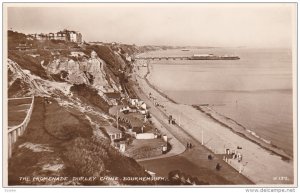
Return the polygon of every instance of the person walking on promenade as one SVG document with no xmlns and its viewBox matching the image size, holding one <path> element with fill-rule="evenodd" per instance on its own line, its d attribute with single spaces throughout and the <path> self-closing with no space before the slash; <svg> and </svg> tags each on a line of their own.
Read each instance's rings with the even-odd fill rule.
<svg viewBox="0 0 300 193">
<path fill-rule="evenodd" d="M 172 121 L 172 115 L 169 115 L 169 118 L 168 121 L 170 125 Z"/>
</svg>

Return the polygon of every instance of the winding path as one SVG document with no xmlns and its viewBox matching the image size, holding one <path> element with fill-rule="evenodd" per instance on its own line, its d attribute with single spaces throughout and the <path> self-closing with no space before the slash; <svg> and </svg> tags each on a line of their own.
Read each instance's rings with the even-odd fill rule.
<svg viewBox="0 0 300 193">
<path fill-rule="evenodd" d="M 238 173 L 237 171 L 222 160 L 222 157 L 215 155 L 208 149 L 192 136 L 190 135 L 177 125 L 168 124 L 168 115 L 163 111 L 159 108 L 157 108 L 144 92 L 137 85 L 133 84 L 134 89 L 139 98 L 145 102 L 149 108 L 150 113 L 180 142 L 185 145 L 187 142 L 192 143 L 193 147 L 192 149 L 189 149 L 180 154 L 163 158 L 154 158 L 150 160 L 138 160 L 141 165 L 145 167 L 145 169 L 155 172 L 159 176 L 168 176 L 168 173 L 173 170 L 180 170 L 190 175 L 198 177 L 198 179 L 215 185 L 236 184 L 240 185 L 245 184 L 252 184 L 254 183 L 244 176 Z M 149 84 L 146 79 L 147 74 L 143 77 L 138 78 L 138 81 L 145 81 L 152 90 L 153 93 L 157 91 L 152 88 Z M 215 168 L 218 163 L 221 164 L 221 170 L 217 171 Z M 214 160 L 208 160 L 208 155 L 214 155 Z M 137 77 L 133 78 L 134 81 Z"/>
</svg>

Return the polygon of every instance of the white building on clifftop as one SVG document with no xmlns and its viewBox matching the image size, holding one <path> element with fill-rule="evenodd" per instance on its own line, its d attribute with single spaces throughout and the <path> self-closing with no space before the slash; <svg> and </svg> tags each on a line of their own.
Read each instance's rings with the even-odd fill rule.
<svg viewBox="0 0 300 193">
<path fill-rule="evenodd" d="M 28 35 L 31 39 L 32 38 L 39 40 L 59 40 L 73 42 L 78 43 L 82 43 L 82 34 L 80 32 L 67 30 L 65 28 L 65 30 L 57 32 L 58 33 L 54 33 L 42 34 L 44 33 L 36 34 L 30 34 Z"/>
</svg>

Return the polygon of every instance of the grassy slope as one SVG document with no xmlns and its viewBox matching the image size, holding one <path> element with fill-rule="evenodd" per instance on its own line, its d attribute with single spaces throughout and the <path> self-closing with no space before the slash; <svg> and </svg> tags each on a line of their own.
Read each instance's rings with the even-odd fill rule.
<svg viewBox="0 0 300 193">
<path fill-rule="evenodd" d="M 123 156 L 116 150 L 111 147 L 109 141 L 105 140 L 98 140 L 92 137 L 92 129 L 86 120 L 82 120 L 77 114 L 68 112 L 58 105 L 54 100 L 52 104 L 46 104 L 42 98 L 36 98 L 35 105 L 30 123 L 22 137 L 20 137 L 14 147 L 13 154 L 9 161 L 8 169 L 9 173 L 8 180 L 10 185 L 17 185 L 22 184 L 17 177 L 24 176 L 100 176 L 104 175 L 123 176 L 146 176 L 143 168 L 132 159 Z M 27 142 L 35 144 L 42 144 L 50 147 L 54 152 L 34 152 L 26 147 L 18 148 L 18 146 Z M 64 170 L 54 172 L 42 170 L 42 167 L 47 164 L 64 164 Z M 102 185 L 102 182 L 96 182 L 92 185 Z M 88 182 L 83 185 L 91 185 Z M 33 183 L 36 184 L 45 184 L 43 183 Z"/>
<path fill-rule="evenodd" d="M 167 144 L 161 139 L 149 139 L 145 140 L 135 139 L 132 144 L 128 147 L 127 148 L 126 152 L 132 157 L 136 159 L 138 159 L 154 157 L 158 156 L 162 154 L 162 147 L 160 146 Z"/>
<path fill-rule="evenodd" d="M 79 176 L 102 175 L 125 176 L 147 176 L 143 168 L 132 159 L 123 156 L 109 145 L 107 140 L 99 141 L 92 137 L 92 128 L 86 121 L 81 119 L 82 115 L 68 112 L 62 108 L 55 102 L 45 105 L 42 98 L 37 98 L 32 118 L 24 135 L 19 139 L 15 145 L 13 157 L 9 160 L 9 184 L 21 184 L 18 180 L 18 176 L 30 176 L 34 175 L 45 176 Z M 45 47 L 60 50 L 61 55 L 68 56 L 71 48 L 76 46 L 68 43 L 53 41 L 28 41 L 23 34 L 12 32 L 8 32 L 8 38 L 9 48 L 8 57 L 19 64 L 22 68 L 28 70 L 32 73 L 45 79 L 52 79 L 40 65 L 43 60 L 46 65 L 53 57 L 50 50 L 44 50 Z M 119 74 L 118 70 L 126 63 L 123 55 L 117 57 L 113 52 L 117 50 L 109 45 L 103 46 L 87 46 L 80 48 L 77 47 L 78 51 L 82 51 L 89 55 L 92 50 L 96 51 L 99 57 L 107 63 L 107 73 L 115 82 L 119 82 Z M 96 91 L 85 85 L 78 85 L 72 87 L 71 91 L 85 103 L 107 112 L 109 107 L 106 103 L 100 96 L 96 95 Z M 34 152 L 26 148 L 18 148 L 18 146 L 26 142 L 37 144 L 46 144 L 55 151 L 51 152 Z M 28 85 L 18 79 L 9 89 L 10 96 L 18 95 L 20 96 L 25 92 L 20 92 L 20 90 L 28 91 Z M 32 44 L 32 48 L 36 50 L 28 51 L 41 56 L 34 58 L 26 54 L 28 52 L 18 51 L 13 49 L 20 43 Z M 61 163 L 66 167 L 62 171 L 52 172 L 42 170 L 42 165 L 48 164 Z M 122 49 L 124 53 L 127 51 L 133 52 L 135 50 L 129 46 L 122 45 Z M 143 184 L 143 182 L 130 182 L 133 184 Z"/>
</svg>

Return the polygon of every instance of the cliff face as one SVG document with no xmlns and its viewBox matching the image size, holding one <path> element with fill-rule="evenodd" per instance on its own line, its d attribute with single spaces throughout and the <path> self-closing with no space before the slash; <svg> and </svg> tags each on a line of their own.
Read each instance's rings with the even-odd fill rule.
<svg viewBox="0 0 300 193">
<path fill-rule="evenodd" d="M 61 169 L 50 174 L 59 175 L 95 175 L 100 176 L 104 175 L 123 176 L 147 176 L 143 168 L 133 160 L 125 157 L 109 145 L 105 136 L 97 126 L 108 125 L 115 120 L 107 114 L 108 110 L 116 102 L 106 97 L 105 92 L 122 92 L 122 95 L 126 96 L 119 77 L 120 71 L 125 72 L 129 71 L 131 63 L 125 59 L 129 53 L 118 51 L 122 47 L 118 45 L 109 45 L 101 46 L 84 44 L 80 46 L 61 42 L 51 41 L 42 43 L 32 40 L 28 41 L 24 35 L 15 32 L 9 34 L 8 42 L 9 46 L 7 65 L 8 69 L 8 98 L 18 97 L 33 96 L 38 97 L 37 107 L 30 125 L 22 139 L 18 141 L 14 148 L 14 153 L 9 162 L 9 174 L 12 184 L 19 184 L 16 177 L 21 176 L 28 176 L 37 174 L 43 176 L 50 175 L 40 167 L 43 166 L 52 167 L 50 161 L 57 160 L 54 165 L 59 165 Z M 44 153 L 38 154 L 31 149 L 41 144 L 46 144 L 54 153 Z M 20 42 L 31 45 L 31 49 L 23 51 L 14 49 Z M 52 101 L 51 105 L 47 104 L 42 97 L 47 97 L 48 101 Z M 20 160 L 26 162 L 25 166 L 19 166 Z M 113 182 L 101 182 L 100 184 L 109 184 Z M 49 161 L 43 157 L 49 155 Z M 100 152 L 95 153 L 97 148 Z M 37 128 L 36 124 L 41 124 Z M 28 162 L 25 160 L 33 160 Z"/>
<path fill-rule="evenodd" d="M 77 85 L 81 84 L 85 84 L 90 86 L 102 92 L 106 92 L 110 90 L 117 92 L 121 91 L 120 90 L 117 85 L 119 84 L 112 80 L 111 80 L 109 76 L 106 71 L 106 63 L 100 58 L 98 56 L 96 52 L 92 50 L 91 57 L 85 56 L 75 61 L 73 59 L 59 58 L 52 61 L 47 65 L 42 65 L 46 72 L 51 76 L 55 75 L 59 75 L 61 80 L 63 80 L 71 84 Z"/>
<path fill-rule="evenodd" d="M 128 71 L 131 67 L 131 63 L 126 59 L 130 53 L 126 53 L 121 47 L 125 48 L 130 51 L 135 50 L 135 48 L 129 49 L 130 45 L 124 46 L 126 45 L 91 45 L 85 44 L 80 46 L 71 44 L 54 41 L 46 41 L 42 43 L 38 41 L 30 40 L 26 40 L 26 35 L 10 31 L 8 40 L 9 48 L 8 57 L 11 61 L 16 63 L 22 70 L 28 70 L 32 76 L 35 76 L 43 80 L 48 81 L 62 83 L 67 83 L 71 85 L 78 85 L 83 84 L 95 89 L 100 93 L 111 92 L 121 92 L 125 89 L 121 85 L 119 76 L 121 71 Z M 21 84 L 30 84 L 28 81 L 17 79 L 10 69 L 9 71 L 9 87 L 14 84 L 14 81 L 21 81 Z M 28 50 L 22 51 L 15 49 L 19 43 L 30 45 L 30 49 Z M 9 96 L 19 95 L 22 92 L 14 93 L 12 88 Z M 29 95 L 31 93 L 23 92 Z"/>
</svg>

